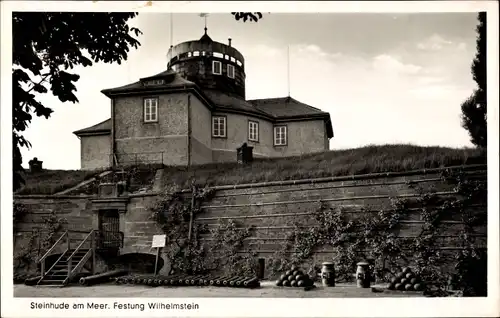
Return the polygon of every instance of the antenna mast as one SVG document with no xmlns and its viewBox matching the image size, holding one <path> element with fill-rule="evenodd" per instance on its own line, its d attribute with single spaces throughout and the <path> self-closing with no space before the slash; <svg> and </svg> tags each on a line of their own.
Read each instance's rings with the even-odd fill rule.
<svg viewBox="0 0 500 318">
<path fill-rule="evenodd" d="M 287 49 L 287 79 L 288 93 L 288 97 L 290 97 L 290 47 L 288 44 Z"/>
<path fill-rule="evenodd" d="M 174 46 L 173 45 L 173 14 L 171 11 L 170 16 L 170 47 Z"/>
<path fill-rule="evenodd" d="M 173 50 L 173 14 L 171 11 L 170 16 L 170 46 L 167 55 L 167 59 L 169 64 L 170 64 L 170 60 L 174 57 Z"/>
</svg>

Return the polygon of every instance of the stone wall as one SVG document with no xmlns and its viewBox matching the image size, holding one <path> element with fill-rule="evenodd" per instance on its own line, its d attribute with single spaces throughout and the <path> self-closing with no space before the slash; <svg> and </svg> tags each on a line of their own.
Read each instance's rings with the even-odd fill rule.
<svg viewBox="0 0 500 318">
<path fill-rule="evenodd" d="M 324 121 L 320 120 L 302 121 L 280 123 L 280 125 L 286 125 L 288 134 L 286 146 L 274 147 L 274 124 L 268 121 L 250 116 L 218 112 L 213 114 L 226 116 L 227 138 L 212 138 L 212 147 L 214 154 L 214 161 L 219 162 L 236 161 L 236 149 L 246 142 L 249 146 L 253 147 L 253 151 L 254 157 L 260 158 L 271 157 L 280 157 L 300 155 L 328 150 L 329 148 L 327 140 Z M 259 123 L 259 138 L 258 142 L 248 141 L 248 121 L 251 120 Z"/>
<path fill-rule="evenodd" d="M 31 195 L 29 196 L 16 196 L 14 202 L 25 206 L 27 211 L 21 222 L 15 225 L 14 236 L 14 251 L 24 246 L 29 242 L 29 238 L 33 235 L 33 231 L 37 231 L 46 232 L 46 225 L 45 220 L 49 218 L 53 212 L 59 218 L 61 218 L 62 228 L 59 235 L 66 230 L 74 231 L 71 236 L 71 244 L 77 244 L 93 229 L 93 213 L 91 203 L 88 197 L 66 196 L 61 196 L 57 197 L 53 196 Z M 61 253 L 65 248 L 62 244 L 55 249 L 54 254 Z M 34 244 L 42 243 L 37 240 Z M 41 245 L 39 249 L 43 250 Z"/>
<path fill-rule="evenodd" d="M 287 236 L 293 230 L 295 221 L 306 228 L 319 225 L 314 218 L 313 212 L 319 208 L 320 201 L 333 208 L 341 208 L 343 212 L 353 218 L 391 208 L 391 199 L 410 199 L 419 197 L 416 188 L 420 187 L 426 193 L 434 193 L 443 198 L 456 196 L 452 185 L 445 182 L 440 178 L 440 170 L 415 174 L 382 174 L 376 175 L 314 180 L 305 180 L 294 182 L 288 182 L 219 187 L 215 198 L 203 205 L 203 212 L 196 217 L 195 223 L 207 224 L 209 228 L 217 227 L 220 220 L 233 220 L 241 227 L 255 226 L 252 236 L 245 241 L 244 248 L 254 252 L 268 264 L 273 262 L 273 254 L 281 248 Z M 461 239 L 458 235 L 464 226 L 458 214 L 450 216 L 442 221 L 439 230 L 439 234 L 436 242 L 443 253 L 450 256 L 461 248 Z M 410 210 L 402 220 L 397 235 L 402 238 L 415 238 L 420 232 L 425 222 L 421 218 L 419 211 Z M 320 264 L 324 261 L 330 261 L 336 257 L 331 247 L 325 246 L 315 252 L 309 264 Z M 476 233 L 473 238 L 477 246 L 486 248 L 486 225 L 475 228 Z M 486 202 L 467 208 L 473 213 L 486 213 L 487 208 Z M 486 170 L 468 172 L 471 178 L 486 178 Z"/>
<path fill-rule="evenodd" d="M 410 173 L 378 174 L 362 176 L 341 177 L 218 187 L 214 198 L 204 203 L 202 212 L 196 217 L 195 222 L 206 224 L 211 228 L 218 226 L 220 220 L 232 219 L 242 227 L 255 226 L 253 236 L 245 240 L 244 249 L 257 252 L 257 257 L 265 259 L 266 264 L 273 262 L 273 255 L 281 246 L 287 234 L 292 230 L 294 222 L 300 221 L 304 227 L 319 226 L 313 218 L 313 212 L 318 208 L 320 200 L 331 207 L 340 207 L 349 216 L 355 218 L 363 214 L 376 213 L 382 210 L 391 208 L 390 200 L 395 198 L 408 199 L 419 197 L 416 188 L 420 187 L 429 193 L 433 192 L 442 197 L 456 197 L 453 186 L 442 181 L 440 169 Z M 54 211 L 57 215 L 68 219 L 69 223 L 65 228 L 89 233 L 93 226 L 92 197 L 34 196 L 15 196 L 15 202 L 25 204 L 29 211 L 22 222 L 16 226 L 19 230 L 15 242 L 16 246 L 25 241 L 34 227 L 43 227 L 43 217 Z M 162 232 L 150 218 L 151 213 L 150 208 L 158 198 L 156 193 L 130 195 L 126 211 L 120 215 L 120 229 L 125 235 L 123 253 L 137 253 L 156 254 L 151 248 L 152 235 Z M 441 223 L 437 243 L 444 254 L 450 254 L 460 250 L 460 241 L 458 235 L 463 225 L 458 215 L 451 215 Z M 405 216 L 398 233 L 398 237 L 416 237 L 424 224 L 419 212 L 410 210 Z M 317 264 L 335 257 L 331 247 L 325 246 L 315 252 L 309 263 Z M 474 239 L 478 247 L 486 247 L 486 225 L 475 228 L 476 232 Z M 468 178 L 486 179 L 486 166 L 468 169 Z M 468 207 L 472 213 L 486 213 L 486 202 Z M 169 271 L 168 260 L 162 255 L 167 264 L 161 272 Z"/>
<path fill-rule="evenodd" d="M 132 96 L 115 98 L 115 129 L 116 153 L 129 155 L 156 152 L 164 152 L 163 163 L 167 165 L 187 165 L 188 159 L 188 98 L 186 94 L 163 94 L 151 96 Z M 159 102 L 158 107 L 158 122 L 152 123 L 144 123 L 144 109 L 143 100 L 148 97 L 153 97 L 158 98 Z"/>
<path fill-rule="evenodd" d="M 195 95 L 191 95 L 190 102 L 190 125 L 191 129 L 190 150 L 190 163 L 194 165 L 203 164 L 212 162 L 211 135 L 211 112 Z"/>
<path fill-rule="evenodd" d="M 212 162 L 236 162 L 236 151 L 244 142 L 253 148 L 254 157 L 259 158 L 293 156 L 329 150 L 329 141 L 327 137 L 324 120 L 296 121 L 280 123 L 287 126 L 287 145 L 274 147 L 274 123 L 251 116 L 221 112 L 212 113 L 197 97 L 191 94 L 172 93 L 147 96 L 134 96 L 118 97 L 114 99 L 114 124 L 115 154 L 120 164 L 133 164 L 138 162 L 159 163 L 170 165 L 206 164 Z M 82 169 L 91 169 L 107 167 L 111 164 L 111 135 L 81 137 L 81 161 Z M 144 123 L 144 109 L 143 100 L 148 97 L 158 98 L 158 122 Z M 226 138 L 212 138 L 212 115 L 226 115 Z M 248 120 L 259 122 L 259 138 L 257 142 L 248 140 Z"/>
<path fill-rule="evenodd" d="M 98 169 L 108 167 L 111 165 L 111 137 L 108 133 L 108 135 L 82 136 L 81 139 L 81 170 L 87 170 Z"/>
</svg>

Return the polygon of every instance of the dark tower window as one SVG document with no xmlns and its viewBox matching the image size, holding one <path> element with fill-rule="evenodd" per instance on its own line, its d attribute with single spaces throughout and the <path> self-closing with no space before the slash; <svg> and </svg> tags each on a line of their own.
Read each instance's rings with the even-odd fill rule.
<svg viewBox="0 0 500 318">
<path fill-rule="evenodd" d="M 234 78 L 235 76 L 235 70 L 233 65 L 227 65 L 227 76 L 230 78 Z"/>
<path fill-rule="evenodd" d="M 217 61 L 212 61 L 212 73 L 216 75 L 221 75 L 222 73 L 222 66 L 221 62 Z"/>
</svg>

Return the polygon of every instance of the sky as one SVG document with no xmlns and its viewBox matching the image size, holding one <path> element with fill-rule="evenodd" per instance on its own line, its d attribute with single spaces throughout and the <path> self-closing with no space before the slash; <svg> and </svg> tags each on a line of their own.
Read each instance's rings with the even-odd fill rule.
<svg viewBox="0 0 500 318">
<path fill-rule="evenodd" d="M 207 21 L 208 33 L 214 41 L 226 43 L 228 38 L 232 37 L 232 43 L 245 57 L 247 99 L 282 97 L 289 95 L 300 101 L 330 113 L 335 137 L 330 140 L 331 150 L 360 147 L 371 144 L 406 143 L 425 146 L 472 147 L 466 130 L 461 127 L 460 105 L 477 87 L 471 76 L 470 67 L 476 51 L 476 30 L 477 18 L 475 13 L 415 13 L 411 14 L 379 13 L 310 13 L 290 14 L 266 13 L 258 23 L 236 21 L 231 14 L 209 14 Z M 81 77 L 76 85 L 79 104 L 63 103 L 47 93 L 38 99 L 55 111 L 49 119 L 35 117 L 25 135 L 33 147 L 29 150 L 23 149 L 24 167 L 34 156 L 44 162 L 44 169 L 80 169 L 80 141 L 72 132 L 93 125 L 110 117 L 110 100 L 101 93 L 102 89 L 124 85 L 165 70 L 167 65 L 166 53 L 171 44 L 198 39 L 203 35 L 204 19 L 193 13 L 176 13 L 171 15 L 166 13 L 141 13 L 130 22 L 144 33 L 138 38 L 142 45 L 136 50 L 132 49 L 128 60 L 121 64 L 95 64 L 91 67 L 74 69 Z"/>
</svg>

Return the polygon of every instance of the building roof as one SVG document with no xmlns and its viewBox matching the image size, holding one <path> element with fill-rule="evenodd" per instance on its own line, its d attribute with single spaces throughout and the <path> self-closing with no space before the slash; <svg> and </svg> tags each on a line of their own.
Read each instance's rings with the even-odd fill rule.
<svg viewBox="0 0 500 318">
<path fill-rule="evenodd" d="M 204 31 L 205 31 L 204 35 L 200 38 L 199 42 L 206 43 L 208 43 L 213 42 L 213 41 L 207 33 L 207 28 L 205 27 Z"/>
<path fill-rule="evenodd" d="M 298 101 L 291 97 L 282 97 L 280 98 L 273 98 L 261 99 L 249 100 L 248 102 L 253 104 L 256 108 L 275 117 L 305 116 L 312 115 L 329 114 L 321 110 Z"/>
<path fill-rule="evenodd" d="M 228 93 L 221 92 L 217 90 L 209 90 L 207 89 L 202 91 L 214 105 L 216 110 L 238 110 L 260 116 L 269 117 L 269 114 L 257 108 L 251 103 L 245 100 L 238 96 L 233 95 Z"/>
<path fill-rule="evenodd" d="M 104 94 L 109 97 L 119 94 L 128 93 L 138 92 L 143 91 L 150 91 L 171 89 L 193 87 L 197 85 L 192 82 L 187 80 L 171 69 L 162 72 L 155 75 L 143 78 L 136 82 L 115 88 L 105 89 L 101 91 Z M 165 81 L 164 84 L 159 85 L 145 86 L 143 81 L 153 80 L 155 79 L 162 79 Z"/>
<path fill-rule="evenodd" d="M 92 126 L 73 132 L 75 135 L 80 136 L 97 135 L 101 135 L 110 134 L 111 132 L 111 119 L 108 119 L 104 121 Z"/>
<path fill-rule="evenodd" d="M 325 121 L 329 138 L 333 137 L 333 130 L 329 113 L 321 111 L 321 110 L 298 101 L 292 97 L 270 98 L 264 99 L 246 100 L 236 95 L 226 92 L 210 89 L 201 89 L 193 82 L 186 79 L 171 69 L 169 69 L 153 76 L 142 78 L 139 81 L 123 86 L 100 91 L 108 97 L 119 95 L 167 92 L 173 90 L 184 90 L 189 89 L 200 97 L 206 104 L 210 108 L 214 111 L 219 110 L 229 112 L 244 113 L 272 121 L 291 121 L 320 119 Z M 106 131 L 110 131 L 110 123 L 103 122 L 94 126 L 75 132 L 75 134 L 96 134 L 95 130 L 103 129 L 100 125 L 108 127 Z M 163 79 L 165 84 L 153 85 L 144 85 L 144 82 L 152 79 Z M 102 133 L 105 131 L 97 131 Z"/>
</svg>

